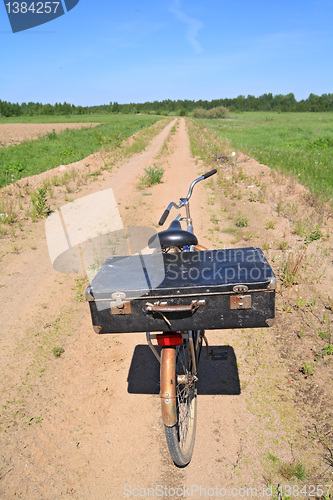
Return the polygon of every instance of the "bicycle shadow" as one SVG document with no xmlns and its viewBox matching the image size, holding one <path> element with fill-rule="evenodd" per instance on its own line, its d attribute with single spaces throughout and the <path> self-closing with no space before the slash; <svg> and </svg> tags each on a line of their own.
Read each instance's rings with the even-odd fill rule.
<svg viewBox="0 0 333 500">
<path fill-rule="evenodd" d="M 234 350 L 231 346 L 210 346 L 209 349 L 212 356 L 208 356 L 204 345 L 201 354 L 198 372 L 198 395 L 239 395 L 241 392 L 236 356 Z M 160 365 L 148 345 L 136 345 L 127 379 L 128 385 L 128 393 L 133 394 L 159 394 Z"/>
</svg>

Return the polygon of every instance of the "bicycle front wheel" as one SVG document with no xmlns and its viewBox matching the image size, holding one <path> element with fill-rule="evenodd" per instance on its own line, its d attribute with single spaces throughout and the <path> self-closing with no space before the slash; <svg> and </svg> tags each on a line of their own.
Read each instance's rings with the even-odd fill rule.
<svg viewBox="0 0 333 500">
<path fill-rule="evenodd" d="M 190 462 L 193 451 L 195 439 L 197 412 L 196 373 L 193 365 L 189 343 L 185 338 L 182 345 L 176 347 L 176 371 L 174 379 L 176 382 L 176 398 L 177 420 L 176 424 L 171 427 L 164 425 L 166 440 L 170 454 L 175 464 L 180 467 L 184 467 Z"/>
</svg>

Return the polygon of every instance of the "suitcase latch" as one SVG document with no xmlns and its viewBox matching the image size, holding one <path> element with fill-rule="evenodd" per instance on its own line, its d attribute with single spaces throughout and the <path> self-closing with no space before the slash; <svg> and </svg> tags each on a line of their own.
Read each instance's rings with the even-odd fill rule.
<svg viewBox="0 0 333 500">
<path fill-rule="evenodd" d="M 243 294 L 247 292 L 248 291 L 248 287 L 245 285 L 241 284 L 239 285 L 235 285 L 233 288 L 233 292 L 238 293 L 243 293 Z"/>
<path fill-rule="evenodd" d="M 236 295 L 234 296 L 230 296 L 230 309 L 250 309 L 252 304 L 251 303 L 251 295 Z"/>
<path fill-rule="evenodd" d="M 111 314 L 114 315 L 123 315 L 130 314 L 132 313 L 131 309 L 131 305 L 130 301 L 124 301 L 125 297 L 126 299 L 126 294 L 123 292 L 116 292 L 112 294 L 112 298 L 115 302 L 116 303 L 111 302 Z"/>
</svg>

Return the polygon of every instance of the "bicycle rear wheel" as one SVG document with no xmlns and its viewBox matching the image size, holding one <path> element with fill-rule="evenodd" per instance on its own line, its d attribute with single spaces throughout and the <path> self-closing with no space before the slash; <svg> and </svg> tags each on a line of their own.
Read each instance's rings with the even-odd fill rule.
<svg viewBox="0 0 333 500">
<path fill-rule="evenodd" d="M 188 339 L 184 339 L 182 345 L 176 347 L 176 371 L 174 379 L 176 382 L 176 397 L 177 423 L 171 427 L 164 425 L 166 440 L 170 454 L 175 464 L 180 467 L 184 467 L 190 462 L 194 448 L 197 414 L 197 406 L 196 377 L 195 368 L 192 361 L 191 352 Z"/>
</svg>

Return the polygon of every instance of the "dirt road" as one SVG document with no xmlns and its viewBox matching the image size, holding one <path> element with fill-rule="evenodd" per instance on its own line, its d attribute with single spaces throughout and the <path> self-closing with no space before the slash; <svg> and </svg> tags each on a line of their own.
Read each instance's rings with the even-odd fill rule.
<svg viewBox="0 0 333 500">
<path fill-rule="evenodd" d="M 321 415 L 321 425 L 326 425 L 332 402 L 332 389 L 329 384 L 333 365 L 325 365 L 326 377 L 321 387 L 309 377 L 306 381 L 299 373 L 291 373 L 294 358 L 286 360 L 288 341 L 282 336 L 295 332 L 295 323 L 283 312 L 284 298 L 277 299 L 279 325 L 264 331 L 209 331 L 208 339 L 211 347 L 228 353 L 227 359 L 203 359 L 199 374 L 197 436 L 192 462 L 184 469 L 176 469 L 167 451 L 160 414 L 158 364 L 145 342 L 144 333 L 98 336 L 92 330 L 88 305 L 80 299 L 80 289 L 85 288 L 77 276 L 59 274 L 51 268 L 45 236 L 44 221 L 33 223 L 26 222 L 24 231 L 13 240 L 4 242 L 0 267 L 1 334 L 0 343 L 2 434 L 0 473 L 0 498 L 54 499 L 63 498 L 110 500 L 129 497 L 190 498 L 274 498 L 280 472 L 276 464 L 302 463 L 308 474 L 307 478 L 316 484 L 321 480 L 320 473 L 331 474 L 324 465 L 323 452 L 313 440 L 310 457 L 305 451 L 314 419 L 312 413 L 305 414 L 302 399 L 307 393 L 310 401 L 320 400 L 316 410 L 326 408 Z M 191 157 L 188 133 L 184 119 L 172 121 L 155 137 L 145 151 L 119 164 L 71 195 L 71 200 L 112 186 L 124 225 L 149 225 L 154 227 L 168 202 L 186 193 L 190 181 L 203 171 L 202 163 Z M 192 213 L 198 240 L 213 249 L 220 245 L 212 210 L 227 219 L 224 208 L 211 200 L 220 189 L 215 180 L 207 189 L 199 184 L 193 196 Z M 163 183 L 144 191 L 137 191 L 138 177 L 149 164 L 165 168 Z M 265 224 L 262 213 L 272 216 L 274 203 L 256 209 L 253 224 Z M 282 215 L 272 238 L 279 239 L 288 222 Z M 55 194 L 51 204 L 58 207 L 65 202 L 64 191 Z M 288 485 L 305 483 L 292 475 L 283 481 Z M 65 351 L 59 358 L 52 355 L 52 349 L 60 345 Z M 89 159 L 89 165 L 102 163 L 98 154 Z M 226 232 L 223 240 L 232 245 L 232 236 Z M 313 342 L 310 338 L 303 351 L 311 350 Z M 76 169 L 86 169 L 86 161 L 78 164 Z M 244 241 L 235 246 L 253 246 Z M 266 488 L 273 484 L 272 495 Z M 255 166 L 249 162 L 249 171 Z"/>
</svg>

